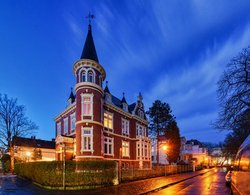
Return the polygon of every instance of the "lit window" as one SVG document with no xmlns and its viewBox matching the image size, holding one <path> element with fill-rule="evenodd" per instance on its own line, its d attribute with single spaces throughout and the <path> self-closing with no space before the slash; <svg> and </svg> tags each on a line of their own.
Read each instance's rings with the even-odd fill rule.
<svg viewBox="0 0 250 195">
<path fill-rule="evenodd" d="M 129 157 L 129 142 L 123 141 L 122 142 L 122 156 Z"/>
<path fill-rule="evenodd" d="M 104 127 L 108 128 L 109 129 L 113 129 L 113 114 L 105 111 L 104 114 Z"/>
<path fill-rule="evenodd" d="M 75 125 L 76 121 L 75 114 L 74 112 L 71 116 L 71 132 L 74 132 L 75 130 Z"/>
<path fill-rule="evenodd" d="M 92 129 L 84 129 L 86 128 L 82 129 L 82 146 L 81 144 L 82 151 L 92 151 L 93 149 L 93 136 L 92 131 L 93 133 Z"/>
<path fill-rule="evenodd" d="M 113 155 L 113 138 L 108 137 L 104 137 L 104 154 L 109 155 Z"/>
<path fill-rule="evenodd" d="M 143 158 L 144 159 L 149 158 L 151 154 L 150 153 L 150 149 L 149 151 L 150 145 L 150 143 L 143 141 L 137 141 L 136 146 L 136 151 L 137 151 L 136 153 L 137 159 Z"/>
<path fill-rule="evenodd" d="M 61 122 L 60 122 L 58 123 L 57 124 L 57 135 L 61 135 Z"/>
<path fill-rule="evenodd" d="M 125 119 L 122 118 L 122 135 L 129 136 L 129 121 Z"/>
<path fill-rule="evenodd" d="M 85 116 L 92 116 L 93 112 L 92 114 L 93 108 L 93 95 L 87 94 L 82 94 L 82 115 Z"/>
<path fill-rule="evenodd" d="M 64 119 L 64 134 L 67 134 L 68 132 L 68 117 Z"/>
<path fill-rule="evenodd" d="M 93 72 L 94 71 L 90 70 L 88 72 L 88 82 L 94 82 L 94 79 Z"/>
</svg>

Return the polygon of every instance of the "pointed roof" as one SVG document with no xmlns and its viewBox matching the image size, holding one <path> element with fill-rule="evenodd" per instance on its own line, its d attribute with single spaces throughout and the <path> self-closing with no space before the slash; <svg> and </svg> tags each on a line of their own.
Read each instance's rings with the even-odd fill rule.
<svg viewBox="0 0 250 195">
<path fill-rule="evenodd" d="M 71 92 L 69 98 L 67 99 L 71 99 L 74 100 L 75 98 L 74 94 L 73 93 L 73 88 L 71 88 Z"/>
<path fill-rule="evenodd" d="M 105 93 L 109 93 L 110 95 L 110 92 L 108 88 L 108 81 L 106 81 L 106 85 L 104 91 Z"/>
<path fill-rule="evenodd" d="M 82 53 L 80 60 L 81 59 L 90 59 L 95 61 L 99 63 L 99 62 L 96 51 L 94 41 L 92 35 L 91 23 L 90 25 L 89 23 L 88 28 L 88 33 L 86 38 L 84 47 Z"/>
<path fill-rule="evenodd" d="M 123 93 L 123 97 L 121 101 L 121 103 L 126 103 L 127 104 L 125 97 L 125 93 Z"/>
</svg>

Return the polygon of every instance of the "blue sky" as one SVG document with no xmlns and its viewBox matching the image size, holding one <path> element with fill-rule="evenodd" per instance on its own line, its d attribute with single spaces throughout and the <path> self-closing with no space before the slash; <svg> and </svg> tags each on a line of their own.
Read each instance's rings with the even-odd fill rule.
<svg viewBox="0 0 250 195">
<path fill-rule="evenodd" d="M 106 70 L 110 92 L 121 98 L 124 91 L 128 102 L 133 104 L 139 92 L 142 92 L 146 108 L 152 105 L 153 100 L 159 99 L 170 104 L 175 115 L 182 135 L 189 139 L 195 138 L 201 141 L 208 141 L 213 142 L 222 141 L 227 132 L 220 132 L 209 125 L 217 118 L 218 106 L 216 95 L 216 84 L 228 61 L 239 53 L 241 49 L 248 46 L 250 42 L 250 1 L 216 0 L 209 1 L 197 0 L 188 1 L 148 0 L 125 1 L 107 0 L 103 1 L 37 0 L 1 0 L 0 5 L 0 93 L 6 94 L 10 97 L 18 98 L 18 103 L 26 106 L 26 112 L 29 118 L 36 122 L 39 127 L 37 138 L 50 139 L 55 136 L 55 127 L 53 119 L 66 107 L 70 89 L 75 83 L 72 67 L 73 63 L 80 57 L 86 36 L 88 22 L 85 18 L 91 10 L 97 18 L 93 21 L 93 34 L 99 60 Z"/>
</svg>

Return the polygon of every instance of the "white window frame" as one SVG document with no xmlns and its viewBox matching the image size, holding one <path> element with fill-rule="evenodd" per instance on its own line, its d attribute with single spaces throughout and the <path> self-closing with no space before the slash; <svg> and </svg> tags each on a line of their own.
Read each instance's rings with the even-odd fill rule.
<svg viewBox="0 0 250 195">
<path fill-rule="evenodd" d="M 126 103 L 122 103 L 123 111 L 128 112 L 128 105 Z"/>
<path fill-rule="evenodd" d="M 68 134 L 69 130 L 69 128 L 68 117 L 64 118 L 63 122 L 64 120 L 64 134 Z"/>
<path fill-rule="evenodd" d="M 62 129 L 61 122 L 58 122 L 57 125 L 57 135 L 61 135 L 62 131 Z"/>
<path fill-rule="evenodd" d="M 75 111 L 74 113 L 70 115 L 70 125 L 71 129 L 70 127 L 71 131 L 71 132 L 75 132 L 76 124 L 76 118 Z"/>
<path fill-rule="evenodd" d="M 81 152 L 93 152 L 93 127 L 82 127 L 81 136 Z M 91 148 L 84 148 L 84 147 L 86 144 L 91 146 L 89 147 Z M 85 140 L 88 140 L 86 141 L 90 143 L 86 143 L 85 144 Z M 90 131 L 89 132 L 89 133 L 86 132 Z"/>
<path fill-rule="evenodd" d="M 139 140 L 141 141 L 137 141 L 136 144 L 136 158 L 139 159 L 149 159 L 151 158 L 150 143 L 151 142 L 145 142 L 147 141 Z"/>
<path fill-rule="evenodd" d="M 95 95 L 91 94 L 83 94 L 82 92 L 81 97 L 81 115 L 82 117 L 80 118 L 83 118 L 83 116 L 92 116 L 93 118 L 93 96 Z M 84 98 L 90 98 L 90 113 L 88 114 L 84 114 Z"/>
<path fill-rule="evenodd" d="M 114 153 L 114 138 L 104 136 L 104 154 L 107 155 L 112 155 L 113 157 Z M 105 145 L 107 145 L 107 151 L 105 154 Z M 111 148 L 108 147 L 111 146 Z"/>
<path fill-rule="evenodd" d="M 130 121 L 126 119 L 122 118 L 121 124 L 122 128 L 122 135 L 127 136 L 129 137 L 130 131 L 130 124 L 129 123 Z"/>
<path fill-rule="evenodd" d="M 85 82 L 86 82 L 87 78 L 87 73 L 86 75 L 87 71 L 86 68 L 82 68 L 82 70 L 81 68 L 78 74 L 79 82 Z M 85 75 L 85 80 L 83 81 L 82 76 Z"/>
<path fill-rule="evenodd" d="M 130 142 L 126 141 L 122 141 L 122 157 L 130 157 Z"/>
<path fill-rule="evenodd" d="M 86 77 L 86 81 L 92 83 L 95 83 L 96 78 L 95 80 L 96 77 L 96 74 L 94 70 L 95 69 L 89 68 L 87 70 Z M 92 76 L 93 77 L 92 82 L 89 81 L 89 72 L 91 71 L 93 73 Z"/>
<path fill-rule="evenodd" d="M 136 137 L 138 138 L 142 137 L 146 137 L 146 127 L 138 123 L 136 123 Z"/>
<path fill-rule="evenodd" d="M 140 118 L 144 118 L 144 112 L 142 110 L 138 110 L 138 114 Z"/>
<path fill-rule="evenodd" d="M 103 114 L 104 118 L 103 120 L 104 126 L 104 127 L 110 130 L 113 130 L 114 121 L 113 117 L 113 113 L 109 112 L 105 110 L 104 111 L 104 116 Z M 107 124 L 105 124 L 105 120 L 107 120 Z M 106 113 L 108 117 L 105 116 Z M 110 126 L 111 124 L 111 128 Z"/>
</svg>

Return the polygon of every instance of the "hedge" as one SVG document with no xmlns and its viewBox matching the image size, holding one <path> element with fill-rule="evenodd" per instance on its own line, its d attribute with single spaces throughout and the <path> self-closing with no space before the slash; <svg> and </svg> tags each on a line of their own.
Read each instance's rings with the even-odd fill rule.
<svg viewBox="0 0 250 195">
<path fill-rule="evenodd" d="M 70 189 L 70 188 L 74 189 L 78 188 L 80 189 L 89 188 L 93 188 L 101 186 L 114 185 L 117 181 L 116 161 L 66 161 L 65 184 L 66 188 Z M 15 173 L 19 176 L 29 179 L 38 184 L 48 188 L 54 189 L 58 189 L 62 188 L 63 182 L 63 161 L 53 161 L 51 162 L 38 162 L 20 163 L 15 165 Z"/>
</svg>

